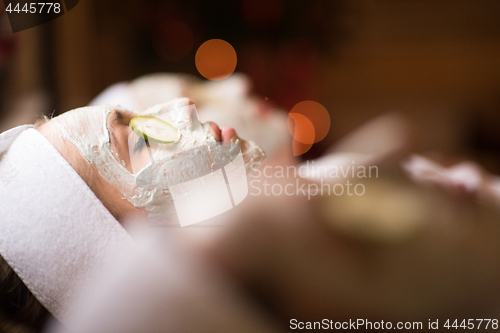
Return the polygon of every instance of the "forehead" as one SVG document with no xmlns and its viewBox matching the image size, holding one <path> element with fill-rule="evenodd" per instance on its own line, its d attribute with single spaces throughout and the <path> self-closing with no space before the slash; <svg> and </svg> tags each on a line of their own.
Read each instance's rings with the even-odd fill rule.
<svg viewBox="0 0 500 333">
<path fill-rule="evenodd" d="M 75 109 L 64 113 L 52 119 L 51 123 L 60 123 L 72 128 L 77 132 L 79 130 L 92 131 L 99 131 L 104 129 L 106 125 L 109 125 L 109 121 L 113 122 L 118 121 L 128 125 L 128 123 L 134 116 L 141 115 L 155 116 L 167 122 L 180 129 L 195 131 L 200 129 L 200 122 L 195 104 L 183 105 L 168 103 L 154 106 L 139 114 L 128 110 L 116 107 L 100 106 L 84 107 Z"/>
<path fill-rule="evenodd" d="M 64 113 L 52 119 L 49 123 L 50 127 L 64 137 L 76 140 L 83 140 L 89 143 L 97 143 L 103 135 L 107 135 L 106 126 L 106 115 L 109 110 L 107 107 L 101 106 L 96 106 L 94 107 L 85 107 L 72 110 Z"/>
<path fill-rule="evenodd" d="M 51 122 L 59 122 L 63 123 L 67 125 L 84 125 L 88 123 L 93 124 L 97 123 L 102 124 L 105 117 L 107 111 L 109 111 L 109 108 L 102 106 L 93 106 L 91 107 L 84 107 L 71 110 L 64 113 L 52 119 Z"/>
<path fill-rule="evenodd" d="M 173 107 L 169 104 L 164 104 L 160 105 L 157 105 L 141 113 L 141 115 L 153 116 L 163 120 L 167 122 L 175 127 L 180 130 L 199 131 L 201 130 L 201 125 L 196 108 L 195 104 L 186 105 L 178 107 Z"/>
</svg>

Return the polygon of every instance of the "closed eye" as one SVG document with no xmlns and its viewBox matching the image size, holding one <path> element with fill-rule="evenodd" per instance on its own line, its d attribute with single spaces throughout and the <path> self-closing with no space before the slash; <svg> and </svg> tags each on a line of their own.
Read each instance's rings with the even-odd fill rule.
<svg viewBox="0 0 500 333">
<path fill-rule="evenodd" d="M 133 149 L 134 154 L 136 154 L 143 150 L 147 145 L 147 141 L 141 138 L 135 143 L 134 147 L 134 151 Z"/>
</svg>

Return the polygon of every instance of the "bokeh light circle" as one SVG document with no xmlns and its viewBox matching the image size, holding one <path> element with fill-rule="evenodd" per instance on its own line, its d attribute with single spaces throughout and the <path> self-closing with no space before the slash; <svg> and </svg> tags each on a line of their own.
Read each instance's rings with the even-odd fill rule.
<svg viewBox="0 0 500 333">
<path fill-rule="evenodd" d="M 298 141 L 294 139 L 292 142 L 292 150 L 293 156 L 299 156 L 303 154 L 304 154 L 311 149 L 312 145 L 313 144 L 305 144 Z"/>
<path fill-rule="evenodd" d="M 196 66 L 200 74 L 204 77 L 210 80 L 221 80 L 230 76 L 235 70 L 237 62 L 237 57 L 236 52 L 232 46 L 226 41 L 219 39 L 212 39 L 203 43 L 198 49 L 196 53 L 195 60 Z"/>
<path fill-rule="evenodd" d="M 164 60 L 172 62 L 181 59 L 189 53 L 193 47 L 194 41 L 193 33 L 187 24 L 181 21 L 175 20 L 168 20 L 158 25 L 152 37 L 153 46 L 158 56 Z"/>
<path fill-rule="evenodd" d="M 301 119 L 300 122 L 303 122 L 303 118 L 292 115 L 298 114 L 302 115 L 312 123 L 313 128 L 314 132 L 313 136 L 303 134 L 298 138 L 294 136 L 296 140 L 305 144 L 311 144 L 316 143 L 324 139 L 328 133 L 330 128 L 331 123 L 330 116 L 327 110 L 324 106 L 317 102 L 313 101 L 303 101 L 296 104 L 290 111 L 289 116 L 292 117 L 296 117 L 293 119 Z"/>
<path fill-rule="evenodd" d="M 302 143 L 307 144 L 313 144 L 315 137 L 315 131 L 313 123 L 305 116 L 301 114 L 297 113 L 290 113 L 289 115 L 288 128 L 294 139 Z"/>
<path fill-rule="evenodd" d="M 288 122 L 288 129 L 290 133 L 293 137 L 292 147 L 293 155 L 298 156 L 303 154 L 307 152 L 312 146 L 314 142 L 315 134 L 314 126 L 310 120 L 305 116 L 301 114 L 297 113 L 289 113 Z"/>
</svg>

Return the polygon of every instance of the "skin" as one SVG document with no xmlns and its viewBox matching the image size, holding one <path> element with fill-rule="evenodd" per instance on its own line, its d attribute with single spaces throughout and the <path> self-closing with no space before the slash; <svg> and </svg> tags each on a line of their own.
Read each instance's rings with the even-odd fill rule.
<svg viewBox="0 0 500 333">
<path fill-rule="evenodd" d="M 118 221 L 122 221 L 136 215 L 145 216 L 143 210 L 135 207 L 127 200 L 122 197 L 122 195 L 115 187 L 104 180 L 99 173 L 95 165 L 88 163 L 80 154 L 77 148 L 71 143 L 65 140 L 51 129 L 50 123 L 54 121 L 58 121 L 57 117 L 38 127 L 39 132 L 46 137 L 68 162 L 89 186 L 96 195 Z M 110 148 L 114 156 L 118 162 L 124 161 L 127 169 L 132 172 L 128 146 L 128 137 L 132 131 L 129 126 L 130 120 L 139 114 L 130 111 L 114 110 L 107 119 L 107 128 L 110 134 Z M 218 142 L 228 142 L 237 137 L 236 132 L 231 127 L 224 127 L 220 128 L 217 124 L 210 122 L 210 132 Z M 186 103 L 192 104 L 191 100 Z"/>
</svg>

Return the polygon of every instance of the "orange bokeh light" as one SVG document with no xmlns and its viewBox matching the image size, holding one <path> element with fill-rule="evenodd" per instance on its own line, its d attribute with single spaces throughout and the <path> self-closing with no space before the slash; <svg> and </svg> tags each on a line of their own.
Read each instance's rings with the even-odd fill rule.
<svg viewBox="0 0 500 333">
<path fill-rule="evenodd" d="M 292 145 L 293 156 L 301 155 L 308 151 L 311 148 L 315 138 L 315 131 L 313 123 L 305 116 L 301 114 L 297 113 L 289 113 L 288 122 L 288 129 L 290 133 L 294 138 Z"/>
<path fill-rule="evenodd" d="M 299 114 L 303 116 L 311 122 L 313 127 L 313 134 L 306 135 L 301 133 L 301 137 L 293 137 L 298 141 L 307 144 L 311 144 L 316 143 L 320 141 L 325 138 L 329 131 L 331 122 L 329 114 L 325 107 L 319 103 L 312 101 L 303 101 L 296 104 L 291 110 L 288 116 L 292 117 L 292 115 Z M 294 120 L 297 116 L 294 116 Z"/>
<path fill-rule="evenodd" d="M 292 150 L 293 156 L 299 156 L 306 153 L 308 151 L 309 151 L 312 146 L 312 144 L 305 144 L 298 141 L 294 139 L 292 142 Z"/>
<path fill-rule="evenodd" d="M 313 123 L 305 116 L 301 114 L 297 113 L 289 113 L 288 127 L 289 131 L 293 136 L 295 140 L 305 144 L 313 144 L 315 137 L 315 129 Z"/>
<path fill-rule="evenodd" d="M 219 39 L 212 39 L 203 43 L 197 50 L 195 58 L 196 67 L 201 75 L 210 80 L 221 80 L 230 76 L 235 70 L 237 62 L 237 57 L 236 52 L 232 46 L 226 41 Z"/>
</svg>

